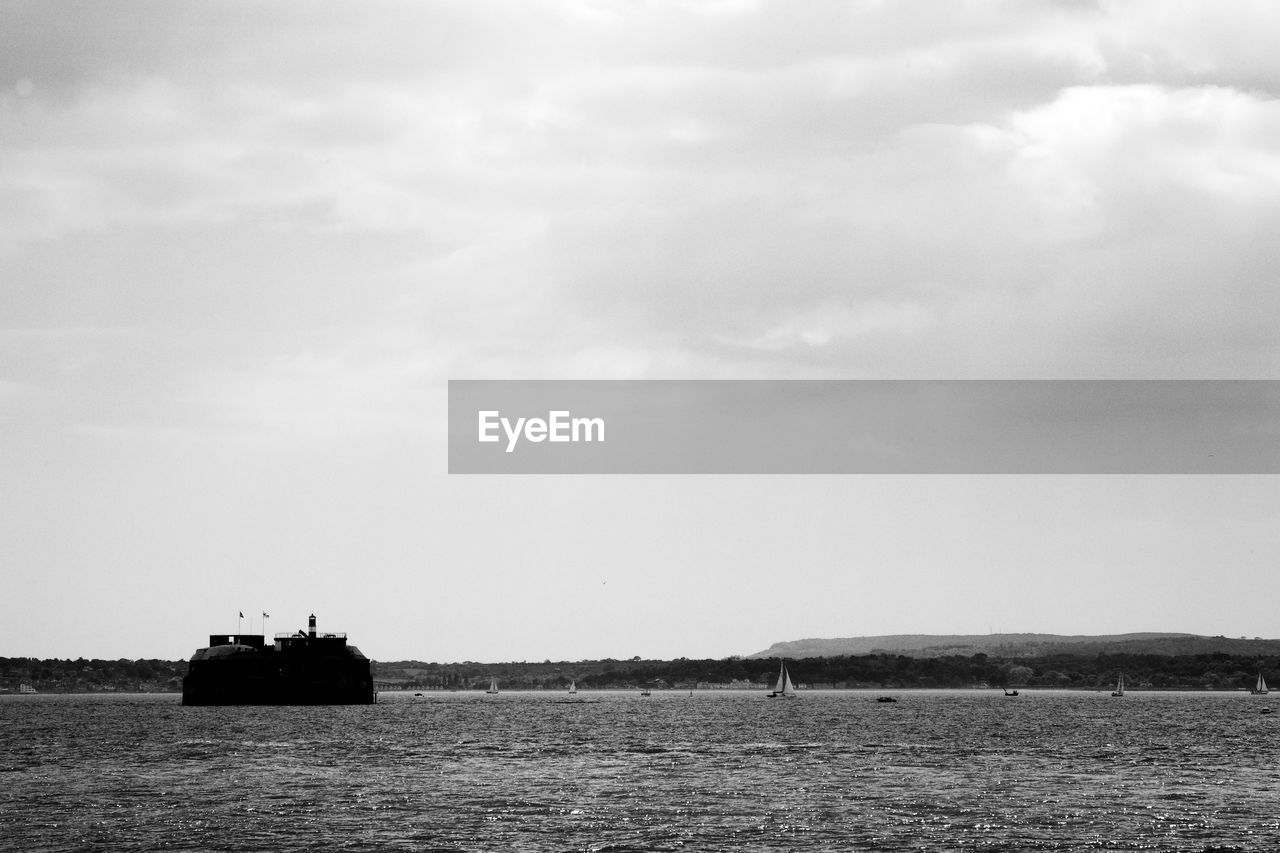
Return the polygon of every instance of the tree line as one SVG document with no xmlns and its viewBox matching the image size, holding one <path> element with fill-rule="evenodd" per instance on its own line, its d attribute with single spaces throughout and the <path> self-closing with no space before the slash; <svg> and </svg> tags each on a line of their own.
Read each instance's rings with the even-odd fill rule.
<svg viewBox="0 0 1280 853">
<path fill-rule="evenodd" d="M 7 658 L 0 657 L 0 691 L 16 692 L 23 683 L 41 692 L 72 693 L 115 692 L 181 692 L 181 677 L 187 672 L 187 662 L 152 659 L 119 660 Z"/>
<path fill-rule="evenodd" d="M 1260 671 L 1280 685 L 1280 656 L 1253 657 L 1221 653 L 1182 655 L 1108 653 L 1083 656 L 1060 653 L 1035 657 L 1004 658 L 982 654 L 920 658 L 897 654 L 840 655 L 786 661 L 794 683 L 808 689 L 873 688 L 888 689 L 998 687 L 1017 688 L 1110 689 L 1121 672 L 1129 689 L 1235 690 L 1252 688 Z M 576 662 L 428 663 L 417 661 L 373 662 L 373 674 L 382 689 L 447 690 L 485 689 L 494 677 L 505 690 L 562 689 L 572 682 L 580 689 L 689 689 L 722 687 L 761 688 L 772 685 L 778 671 L 779 660 L 754 658 L 643 660 L 637 657 L 627 660 L 608 659 Z M 178 692 L 187 669 L 187 661 L 0 658 L 0 692 L 16 692 L 23 683 L 41 692 Z"/>
<path fill-rule="evenodd" d="M 1260 670 L 1274 672 L 1280 684 L 1280 657 L 1256 658 L 1221 653 L 1173 656 L 1149 654 L 1046 655 L 1042 657 L 1007 659 L 981 654 L 920 658 L 895 654 L 848 655 L 787 660 L 793 682 L 810 689 L 1015 687 L 1019 688 L 1110 689 L 1122 672 L 1130 689 L 1234 690 L 1252 687 Z M 560 689 L 572 681 L 579 689 L 769 687 L 778 674 L 779 660 L 735 658 L 720 659 L 644 660 L 484 664 L 478 663 L 439 664 L 407 661 L 375 664 L 375 678 L 385 685 L 419 689 L 482 689 L 495 677 L 505 689 Z"/>
</svg>

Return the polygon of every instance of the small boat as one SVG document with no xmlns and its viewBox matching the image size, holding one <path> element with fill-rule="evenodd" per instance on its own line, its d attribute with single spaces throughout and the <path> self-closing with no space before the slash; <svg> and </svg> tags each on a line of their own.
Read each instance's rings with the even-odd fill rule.
<svg viewBox="0 0 1280 853">
<path fill-rule="evenodd" d="M 38 691 L 33 687 L 29 684 L 25 683 L 21 683 L 19 689 L 19 694 L 36 694 Z"/>
<path fill-rule="evenodd" d="M 1274 708 L 1270 707 L 1264 707 L 1260 712 L 1265 715 L 1274 713 Z"/>
<path fill-rule="evenodd" d="M 1019 691 L 1016 689 L 1012 690 L 1004 689 L 1004 695 L 1007 697 L 1015 697 L 1019 695 Z"/>
<path fill-rule="evenodd" d="M 1123 697 L 1125 689 L 1124 684 L 1124 678 L 1123 673 L 1119 673 L 1117 686 L 1111 695 L 1114 697 Z"/>
<path fill-rule="evenodd" d="M 775 698 L 780 697 L 791 699 L 796 698 L 796 692 L 784 663 L 781 663 L 779 675 L 774 690 L 767 694 L 767 698 Z"/>
<path fill-rule="evenodd" d="M 1254 695 L 1267 695 L 1269 691 L 1262 672 L 1259 672 L 1255 687 L 1250 691 Z"/>
<path fill-rule="evenodd" d="M 571 681 L 567 691 L 571 695 L 576 695 L 577 693 L 576 682 Z"/>
<path fill-rule="evenodd" d="M 490 686 L 486 691 L 486 693 L 491 695 L 499 693 L 498 686 L 496 678 L 491 678 Z"/>
<path fill-rule="evenodd" d="M 648 687 L 641 689 L 640 695 L 643 697 L 647 697 L 651 696 L 651 691 Z"/>
<path fill-rule="evenodd" d="M 879 703 L 895 703 L 898 701 L 896 698 L 888 696 L 880 696 L 875 700 Z"/>
</svg>

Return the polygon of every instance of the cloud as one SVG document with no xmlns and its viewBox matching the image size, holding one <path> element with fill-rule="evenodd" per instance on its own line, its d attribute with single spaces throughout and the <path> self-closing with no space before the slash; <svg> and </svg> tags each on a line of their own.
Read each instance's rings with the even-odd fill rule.
<svg viewBox="0 0 1280 853">
<path fill-rule="evenodd" d="M 144 375 L 182 363 L 189 376 L 164 388 L 203 386 L 213 410 L 279 423 L 266 401 L 274 395 L 325 421 L 323 397 L 386 409 L 401 391 L 335 392 L 377 386 L 375 373 L 486 376 L 767 375 L 1252 375 L 1276 368 L 1262 319 L 1277 300 L 1266 287 L 1277 188 L 1275 58 L 1248 32 L 1278 14 L 1262 3 L 1243 15 L 1150 3 L 931 5 L 928 13 L 877 3 L 804 7 L 778 3 L 580 4 L 400 5 L 354 8 L 138 6 L 135 20 L 72 17 L 57 3 L 18 6 L 24 33 L 0 63 L 0 193 L 0 260 L 14 283 L 4 300 L 12 323 L 135 327 L 157 333 Z M 342 378 L 302 400 L 291 396 L 329 371 Z M 370 356 L 384 337 L 396 354 Z"/>
<path fill-rule="evenodd" d="M 1134 507 L 1167 515 L 1168 486 L 1136 496 L 1103 484 L 947 484 L 923 513 L 937 484 L 813 480 L 751 484 L 702 482 L 483 483 L 429 476 L 449 378 L 1272 377 L 1277 373 L 1277 122 L 1279 6 L 1259 0 L 1230 5 L 1159 0 L 801 3 L 767 0 L 615 2 L 611 0 L 218 4 L 141 0 L 127 4 L 9 1 L 0 43 L 0 383 L 10 564 L 41 567 L 16 601 L 46 595 L 49 578 L 113 577 L 119 590 L 180 567 L 192 576 L 240 565 L 250 586 L 268 563 L 281 593 L 356 565 L 377 566 L 378 582 L 423 593 L 446 574 L 460 624 L 481 624 L 468 609 L 508 565 L 606 531 L 576 558 L 589 574 L 624 551 L 640 577 L 657 565 L 679 574 L 697 554 L 707 588 L 738 591 L 724 612 L 745 612 L 774 575 L 769 561 L 813 567 L 796 581 L 827 589 L 850 565 L 887 566 L 912 582 L 981 575 L 994 553 L 1014 570 L 1044 554 L 1045 519 L 1067 546 L 1043 576 L 1119 562 L 1072 550 L 1082 528 L 1104 532 L 1087 543 L 1105 557 Z M 1199 525 L 1209 504 L 1263 518 L 1269 486 L 1223 482 L 1210 501 L 1176 509 L 1177 527 L 1219 555 L 1245 539 Z M 60 602 L 59 644 L 93 631 L 98 601 Z M 1168 569 L 1147 536 L 1127 558 L 1137 573 Z M 745 649 L 764 647 L 750 621 L 715 628 Z M 463 631 L 439 641 L 463 656 L 490 655 Z M 490 524 L 505 499 L 514 528 L 496 542 Z M 872 519 L 854 531 L 849 508 L 863 501 Z M 423 572 L 424 565 L 481 567 L 476 573 Z M 422 638 L 404 635 L 392 645 L 416 655 Z M 923 537 L 913 529 L 921 517 L 942 524 Z M 1240 565 L 1275 563 L 1263 547 Z M 1110 612 L 1083 597 L 1074 613 Z M 385 625 L 420 625 L 393 612 Z M 15 637 L 39 634 L 9 619 Z"/>
<path fill-rule="evenodd" d="M 0 409 L 8 408 L 40 392 L 37 389 L 23 383 L 0 379 Z"/>
<path fill-rule="evenodd" d="M 204 371 L 198 382 L 190 388 L 190 402 L 202 410 L 210 426 L 296 440 L 314 436 L 329 438 L 357 435 L 368 437 L 387 434 L 421 436 L 442 417 L 438 370 L 420 348 L 403 346 L 381 334 L 377 340 L 345 341 L 279 356 L 263 363 L 228 366 Z"/>
<path fill-rule="evenodd" d="M 1148 85 L 1067 89 L 1054 102 L 1015 116 L 1003 133 L 1016 150 L 1015 179 L 1053 210 L 1091 220 L 1090 230 L 1124 233 L 1136 225 L 1124 218 L 1142 213 L 1150 228 L 1159 228 L 1158 210 L 1209 203 L 1222 207 L 1239 207 L 1244 217 L 1257 212 L 1259 203 L 1270 206 L 1280 192 L 1280 158 L 1273 147 L 1280 134 L 1280 102 L 1222 87 L 1171 89 Z"/>
<path fill-rule="evenodd" d="M 1172 375 L 1187 371 L 1221 375 L 1273 368 L 1274 356 L 1240 359 L 1230 346 L 1214 354 L 1191 340 L 1262 340 L 1266 332 L 1255 307 L 1275 303 L 1263 273 L 1273 254 L 1262 237 L 1274 224 L 1277 193 L 1276 101 L 1222 87 L 1183 89 L 1136 85 L 1069 87 L 1045 104 L 1007 114 L 998 124 L 916 125 L 888 137 L 877 151 L 823 161 L 825 185 L 782 170 L 732 181 L 682 174 L 682 185 L 693 189 L 683 206 L 649 197 L 624 208 L 566 221 L 550 254 L 565 261 L 564 280 L 578 274 L 572 304 L 594 305 L 638 326 L 682 330 L 693 347 L 699 338 L 759 341 L 779 353 L 831 348 L 830 364 L 863 364 L 856 342 L 894 300 L 911 300 L 913 318 L 931 317 L 929 324 L 908 323 L 897 342 L 878 337 L 869 342 L 888 364 L 919 365 L 904 349 L 933 345 L 932 369 L 1033 370 L 1060 375 L 1110 375 L 1115 370 Z"/>
</svg>

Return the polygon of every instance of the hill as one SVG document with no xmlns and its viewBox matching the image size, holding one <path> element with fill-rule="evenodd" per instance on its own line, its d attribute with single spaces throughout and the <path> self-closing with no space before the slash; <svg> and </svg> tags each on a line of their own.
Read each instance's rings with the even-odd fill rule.
<svg viewBox="0 0 1280 853">
<path fill-rule="evenodd" d="M 1222 654 L 1246 656 L 1280 654 L 1280 640 L 1215 637 L 1176 633 L 1132 633 L 1112 635 L 1068 635 L 1020 633 L 1014 634 L 958 635 L 932 635 L 912 634 L 823 639 L 816 638 L 779 642 L 748 657 L 795 659 L 875 654 L 894 654 L 917 658 L 985 654 L 1007 659 L 1066 654 L 1081 656 L 1104 654 L 1135 654 L 1168 656 Z"/>
<path fill-rule="evenodd" d="M 826 655 L 796 654 L 788 644 L 781 644 L 794 682 L 806 689 L 849 688 L 875 689 L 1009 687 L 1109 690 L 1122 671 L 1131 689 L 1249 690 L 1260 671 L 1275 681 L 1280 668 L 1280 640 L 1250 640 L 1184 635 L 1137 634 L 1108 637 L 1058 638 L 1051 635 L 1001 635 L 977 637 L 931 636 L 854 638 L 872 648 L 897 647 L 895 651 Z M 609 659 L 571 662 L 441 663 L 414 661 L 373 662 L 374 678 L 379 690 L 484 690 L 495 677 L 503 690 L 564 690 L 572 681 L 581 689 L 766 689 L 778 675 L 777 659 L 732 657 L 727 659 L 623 660 Z M 40 693 L 178 692 L 188 665 L 185 661 L 135 660 L 46 660 L 0 657 L 0 694 L 18 692 L 22 684 L 30 684 Z M 1006 653 L 969 650 L 980 646 L 974 639 L 1002 645 Z"/>
</svg>

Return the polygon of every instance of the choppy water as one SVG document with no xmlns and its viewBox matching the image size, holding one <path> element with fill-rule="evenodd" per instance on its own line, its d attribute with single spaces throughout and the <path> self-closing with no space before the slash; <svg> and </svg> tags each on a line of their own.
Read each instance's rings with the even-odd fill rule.
<svg viewBox="0 0 1280 853">
<path fill-rule="evenodd" d="M 992 692 L 899 692 L 897 704 L 879 704 L 866 692 L 805 693 L 795 701 L 767 700 L 759 693 L 703 691 L 658 693 L 519 694 L 383 694 L 379 705 L 341 708 L 185 708 L 175 696 L 7 696 L 0 698 L 0 849 L 29 851 L 106 850 L 739 851 L 1135 850 L 1280 849 L 1280 769 L 1274 757 L 1280 716 L 1258 713 L 1280 699 L 1211 694 L 1027 693 L 1013 700 Z"/>
</svg>

